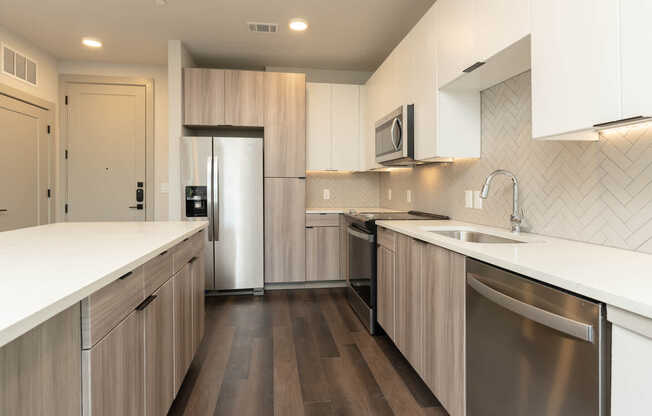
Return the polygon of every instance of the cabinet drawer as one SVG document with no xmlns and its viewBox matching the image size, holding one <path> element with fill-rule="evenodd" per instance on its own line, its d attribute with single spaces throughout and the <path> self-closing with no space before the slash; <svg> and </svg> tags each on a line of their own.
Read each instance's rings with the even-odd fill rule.
<svg viewBox="0 0 652 416">
<path fill-rule="evenodd" d="M 180 243 L 171 249 L 172 255 L 172 264 L 173 268 L 172 273 L 173 274 L 177 273 L 193 256 L 195 251 L 193 244 L 192 237 L 188 237 Z"/>
<path fill-rule="evenodd" d="M 115 327 L 144 300 L 144 270 L 142 265 L 81 301 L 82 322 L 82 347 L 86 349 L 91 347 L 106 335 L 109 331 Z"/>
<path fill-rule="evenodd" d="M 144 266 L 144 294 L 147 296 L 151 294 L 164 284 L 172 275 L 172 255 L 170 250 L 168 250 L 147 262 Z"/>
<path fill-rule="evenodd" d="M 396 242 L 396 233 L 390 230 L 380 227 L 379 226 L 377 236 L 379 245 L 388 249 L 395 252 Z"/>
<path fill-rule="evenodd" d="M 202 230 L 194 235 L 190 239 L 192 247 L 193 255 L 197 255 L 197 251 L 201 253 L 204 249 L 206 240 L 206 230 Z"/>
<path fill-rule="evenodd" d="M 317 226 L 315 227 L 324 226 L 339 226 L 339 214 L 306 214 L 306 226 Z"/>
</svg>

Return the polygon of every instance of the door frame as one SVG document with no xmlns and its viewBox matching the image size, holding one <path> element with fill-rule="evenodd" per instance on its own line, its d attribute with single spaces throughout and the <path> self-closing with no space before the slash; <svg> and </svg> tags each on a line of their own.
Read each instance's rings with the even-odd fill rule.
<svg viewBox="0 0 652 416">
<path fill-rule="evenodd" d="M 56 104 L 7 85 L 0 82 L 0 94 L 7 97 L 41 109 L 48 113 L 47 121 L 51 128 L 51 134 L 52 146 L 50 147 L 48 165 L 48 188 L 54 196 L 48 199 L 48 223 L 53 223 L 57 221 L 57 215 L 58 211 L 56 202 L 58 186 L 56 171 L 56 160 L 55 156 L 57 144 L 58 132 L 56 122 L 57 118 L 56 113 Z"/>
<path fill-rule="evenodd" d="M 145 209 L 146 221 L 154 221 L 155 217 L 156 192 L 154 122 L 154 80 L 146 78 L 85 75 L 63 74 L 59 76 L 59 103 L 62 110 L 59 114 L 61 129 L 57 150 L 57 162 L 58 182 L 61 196 L 56 202 L 60 214 L 56 220 L 66 222 L 65 207 L 67 200 L 68 166 L 65 157 L 65 151 L 68 146 L 68 113 L 65 102 L 69 84 L 94 84 L 136 86 L 145 87 L 146 109 L 145 168 Z"/>
</svg>

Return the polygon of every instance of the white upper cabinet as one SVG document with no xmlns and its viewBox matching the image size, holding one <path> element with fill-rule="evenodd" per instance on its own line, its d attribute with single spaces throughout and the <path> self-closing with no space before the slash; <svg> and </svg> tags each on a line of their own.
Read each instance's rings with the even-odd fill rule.
<svg viewBox="0 0 652 416">
<path fill-rule="evenodd" d="M 475 53 L 473 19 L 474 0 L 438 0 L 436 4 L 437 12 L 437 62 L 438 86 L 443 86 L 463 75 L 464 70 L 477 62 L 479 58 Z"/>
<path fill-rule="evenodd" d="M 360 86 L 356 85 L 316 83 L 307 83 L 307 170 L 333 170 L 356 171 L 360 169 Z"/>
<path fill-rule="evenodd" d="M 307 116 L 306 114 L 307 136 L 307 170 L 327 170 L 331 169 L 331 154 L 332 150 L 331 135 L 331 89 L 330 84 L 314 83 L 307 83 L 306 98 Z"/>
<path fill-rule="evenodd" d="M 532 133 L 534 138 L 547 138 L 573 140 L 597 140 L 598 136 L 593 129 L 593 125 L 622 118 L 619 40 L 619 2 L 615 0 L 532 0 L 531 6 L 532 102 Z M 648 21 L 642 21 L 644 28 Z"/>
<path fill-rule="evenodd" d="M 331 112 L 332 146 L 332 168 L 336 170 L 357 170 L 360 168 L 359 163 L 359 155 L 360 141 L 359 137 L 360 123 L 360 87 L 357 85 L 333 84 L 331 88 L 332 93 Z"/>
<path fill-rule="evenodd" d="M 530 34 L 530 0 L 473 0 L 473 31 L 475 60 L 484 62 L 494 55 Z"/>
<path fill-rule="evenodd" d="M 652 59 L 649 53 L 650 45 L 652 45 L 652 31 L 649 26 L 652 21 L 652 0 L 620 0 L 621 10 L 621 33 L 620 42 L 621 46 L 622 89 L 622 118 L 652 115 L 652 78 L 649 73 L 652 66 Z"/>
</svg>

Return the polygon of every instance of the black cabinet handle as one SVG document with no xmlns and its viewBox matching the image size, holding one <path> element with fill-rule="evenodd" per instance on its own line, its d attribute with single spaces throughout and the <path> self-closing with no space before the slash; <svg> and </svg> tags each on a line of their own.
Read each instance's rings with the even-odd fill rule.
<svg viewBox="0 0 652 416">
<path fill-rule="evenodd" d="M 136 310 L 141 311 L 145 309 L 149 304 L 157 298 L 157 295 L 150 295 L 142 302 L 136 307 Z"/>
<path fill-rule="evenodd" d="M 461 72 L 468 73 L 472 72 L 480 67 L 486 63 L 484 62 L 479 61 L 470 66 Z"/>
<path fill-rule="evenodd" d="M 197 256 L 193 256 L 189 261 L 189 264 L 191 264 L 199 258 Z"/>
<path fill-rule="evenodd" d="M 162 254 L 161 252 L 159 256 L 162 256 L 168 253 L 167 249 L 166 251 L 163 251 Z"/>
<path fill-rule="evenodd" d="M 119 276 L 119 280 L 122 280 L 128 277 L 133 274 L 133 271 L 131 271 L 125 274 L 120 277 Z"/>
</svg>

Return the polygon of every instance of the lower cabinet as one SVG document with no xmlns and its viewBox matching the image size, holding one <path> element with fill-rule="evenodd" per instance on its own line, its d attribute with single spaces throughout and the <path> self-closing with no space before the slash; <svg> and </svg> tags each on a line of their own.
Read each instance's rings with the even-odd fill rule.
<svg viewBox="0 0 652 416">
<path fill-rule="evenodd" d="M 395 253 L 387 248 L 379 245 L 377 256 L 377 318 L 378 322 L 391 339 L 395 340 L 395 305 L 394 301 L 395 289 Z"/>
<path fill-rule="evenodd" d="M 173 280 L 169 280 L 154 293 L 155 299 L 144 309 L 145 357 L 145 389 L 146 415 L 166 415 L 174 399 L 175 393 L 174 364 L 174 344 L 169 341 L 173 339 Z"/>
<path fill-rule="evenodd" d="M 136 416 L 145 414 L 144 348 L 143 313 L 135 309 L 116 327 L 94 346 L 89 350 L 82 351 L 83 379 L 83 414 L 97 416 L 102 415 L 132 415 Z"/>
<path fill-rule="evenodd" d="M 305 232 L 306 234 L 306 280 L 311 281 L 337 280 L 341 280 L 340 269 L 340 232 L 339 227 L 307 227 Z"/>
<path fill-rule="evenodd" d="M 197 350 L 204 336 L 205 320 L 205 258 L 202 256 L 198 256 L 193 258 L 189 264 L 193 290 L 192 308 L 193 312 L 193 350 Z"/>
<path fill-rule="evenodd" d="M 194 353 L 193 324 L 193 284 L 190 271 L 190 263 L 187 263 L 172 279 L 174 291 L 174 323 L 175 367 L 175 393 L 179 390 L 188 369 L 192 361 Z"/>
</svg>

